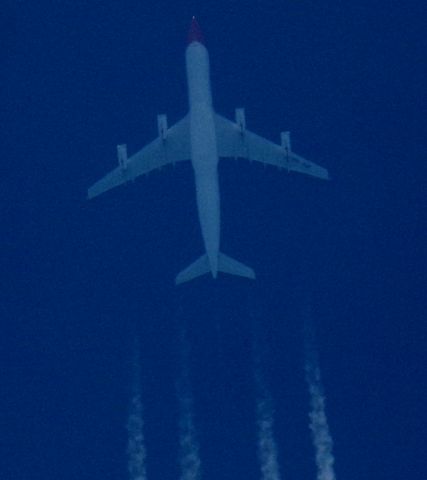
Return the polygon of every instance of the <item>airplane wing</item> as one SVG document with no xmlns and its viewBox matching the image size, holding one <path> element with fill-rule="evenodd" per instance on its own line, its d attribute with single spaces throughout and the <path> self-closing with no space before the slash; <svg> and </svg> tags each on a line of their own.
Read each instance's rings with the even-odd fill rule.
<svg viewBox="0 0 427 480">
<path fill-rule="evenodd" d="M 169 129 L 167 129 L 164 116 L 159 116 L 159 137 L 128 158 L 126 156 L 125 146 L 118 146 L 119 160 L 119 166 L 113 170 L 89 188 L 88 193 L 89 199 L 97 196 L 113 188 L 128 182 L 139 176 L 166 165 L 185 160 L 190 160 L 190 146 L 189 119 L 187 115 L 173 126 Z"/>
<path fill-rule="evenodd" d="M 256 161 L 292 171 L 303 173 L 323 179 L 329 179 L 328 171 L 324 168 L 314 163 L 307 160 L 291 151 L 290 146 L 289 136 L 287 136 L 288 141 L 286 145 L 281 146 L 247 130 L 244 124 L 244 117 L 241 117 L 241 123 L 235 123 L 215 113 L 215 123 L 217 138 L 217 145 L 219 157 L 245 158 L 252 161 Z M 236 110 L 236 118 L 238 113 Z"/>
</svg>

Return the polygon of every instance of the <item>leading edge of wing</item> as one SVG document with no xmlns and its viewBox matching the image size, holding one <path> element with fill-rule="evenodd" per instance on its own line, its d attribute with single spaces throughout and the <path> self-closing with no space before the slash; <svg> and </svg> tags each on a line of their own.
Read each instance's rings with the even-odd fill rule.
<svg viewBox="0 0 427 480">
<path fill-rule="evenodd" d="M 237 124 L 215 113 L 215 124 L 216 128 L 218 153 L 219 157 L 234 158 L 244 158 L 249 160 L 271 165 L 281 168 L 306 174 L 323 179 L 329 179 L 328 170 L 292 152 L 287 155 L 282 147 L 246 129 L 242 132 Z"/>
<path fill-rule="evenodd" d="M 127 159 L 125 165 L 120 165 L 111 171 L 88 189 L 88 198 L 91 199 L 109 190 L 145 174 L 169 164 L 186 160 L 190 160 L 190 142 L 189 121 L 188 114 L 184 118 L 167 130 L 165 138 L 158 137 Z"/>
</svg>

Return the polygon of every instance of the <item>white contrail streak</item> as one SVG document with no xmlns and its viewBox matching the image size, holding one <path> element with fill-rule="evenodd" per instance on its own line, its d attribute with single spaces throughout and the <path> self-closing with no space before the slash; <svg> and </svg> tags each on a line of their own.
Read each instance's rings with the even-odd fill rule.
<svg viewBox="0 0 427 480">
<path fill-rule="evenodd" d="M 256 389 L 257 400 L 256 409 L 256 416 L 258 440 L 258 456 L 260 464 L 261 474 L 262 480 L 280 480 L 280 471 L 278 462 L 277 445 L 274 436 L 274 410 L 272 398 L 263 378 L 262 373 L 259 349 L 257 342 L 256 328 L 253 325 L 253 332 L 254 370 Z"/>
<path fill-rule="evenodd" d="M 127 449 L 128 457 L 128 468 L 130 480 L 147 480 L 146 469 L 146 454 L 143 431 L 143 407 L 141 397 L 140 370 L 139 361 L 140 363 L 139 345 L 136 341 L 133 362 L 133 375 L 132 396 L 130 404 L 129 416 L 127 424 L 128 436 L 128 445 Z"/>
<path fill-rule="evenodd" d="M 335 480 L 333 448 L 333 443 L 327 420 L 325 408 L 325 398 L 322 385 L 319 364 L 315 345 L 314 332 L 314 328 L 312 324 L 311 312 L 309 308 L 304 312 L 305 342 L 305 354 L 306 352 L 305 367 L 306 379 L 310 397 L 310 426 L 314 446 L 317 469 L 317 480 Z"/>
<path fill-rule="evenodd" d="M 262 384 L 259 372 L 256 372 L 256 379 L 259 389 L 257 404 L 257 416 L 258 438 L 258 454 L 262 476 L 262 480 L 280 480 L 280 475 L 277 457 L 277 446 L 274 438 L 273 429 L 273 410 L 271 397 Z"/>
<path fill-rule="evenodd" d="M 181 480 L 196 480 L 200 479 L 201 464 L 199 454 L 199 446 L 197 441 L 194 423 L 193 404 L 188 367 L 188 363 L 189 349 L 185 337 L 183 333 L 181 342 L 182 348 L 182 359 L 181 374 L 177 383 L 177 387 L 180 415 L 179 425 L 180 441 L 180 454 Z"/>
</svg>

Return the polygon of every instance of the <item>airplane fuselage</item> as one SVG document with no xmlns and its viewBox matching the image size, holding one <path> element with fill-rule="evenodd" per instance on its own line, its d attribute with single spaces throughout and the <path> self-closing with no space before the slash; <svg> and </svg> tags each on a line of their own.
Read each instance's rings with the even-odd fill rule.
<svg viewBox="0 0 427 480">
<path fill-rule="evenodd" d="M 87 197 L 92 198 L 151 171 L 176 162 L 191 160 L 194 172 L 198 215 L 205 250 L 203 254 L 178 273 L 175 279 L 177 285 L 187 282 L 209 273 L 216 279 L 218 272 L 250 279 L 256 279 L 254 269 L 220 251 L 220 199 L 218 175 L 218 158 L 243 158 L 325 179 L 329 179 L 328 170 L 299 156 L 291 150 L 289 132 L 281 132 L 281 145 L 276 144 L 246 129 L 244 108 L 236 108 L 235 123 L 214 112 L 210 84 L 209 57 L 197 19 L 193 16 L 190 28 L 186 53 L 186 65 L 188 85 L 189 114 L 168 129 L 166 114 L 158 115 L 158 138 L 154 140 L 128 158 L 126 145 L 117 145 L 119 165 L 89 188 Z"/>
<path fill-rule="evenodd" d="M 188 84 L 190 127 L 191 157 L 195 178 L 197 206 L 202 235 L 212 275 L 217 277 L 220 240 L 220 201 L 218 175 L 218 155 L 210 84 L 209 65 L 209 58 L 207 50 L 203 44 L 197 41 L 193 41 L 188 46 L 186 52 L 186 64 Z"/>
</svg>

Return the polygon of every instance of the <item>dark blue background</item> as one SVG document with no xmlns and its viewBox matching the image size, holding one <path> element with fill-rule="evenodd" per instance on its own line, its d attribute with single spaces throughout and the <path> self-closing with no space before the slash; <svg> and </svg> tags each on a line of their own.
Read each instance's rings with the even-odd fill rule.
<svg viewBox="0 0 427 480">
<path fill-rule="evenodd" d="M 179 372 L 179 336 L 186 324 L 191 348 L 190 366 L 204 478 L 259 479 L 255 440 L 255 401 L 251 355 L 252 327 L 255 322 L 263 352 L 264 375 L 276 404 L 276 435 L 283 478 L 315 478 L 314 456 L 308 428 L 308 398 L 304 381 L 301 309 L 310 300 L 316 328 L 338 479 L 425 479 L 426 396 L 425 263 L 425 178 L 426 170 L 425 87 L 425 2 L 255 1 L 178 2 L 46 1 L 8 1 L 3 9 L 2 30 L 5 44 L 1 190 L 2 228 L 2 360 L 0 466 L 2 479 L 126 479 L 126 422 L 130 390 L 132 337 L 141 336 L 141 362 L 149 479 L 178 478 L 178 408 L 174 385 Z M 166 112 L 171 125 L 188 111 L 184 56 L 187 30 L 192 15 L 198 15 L 210 54 L 215 110 L 232 119 L 235 107 L 245 106 L 248 128 L 277 142 L 281 130 L 291 129 L 294 151 L 329 169 L 334 181 L 323 182 L 240 161 L 223 160 L 220 166 L 222 214 L 222 250 L 256 269 L 256 283 L 221 276 L 216 283 L 207 277 L 176 288 L 172 282 L 176 274 L 203 252 L 197 216 L 191 164 L 169 168 L 87 203 L 86 188 L 116 165 L 115 144 L 127 142 L 130 154 L 157 136 L 156 114 Z"/>
</svg>

